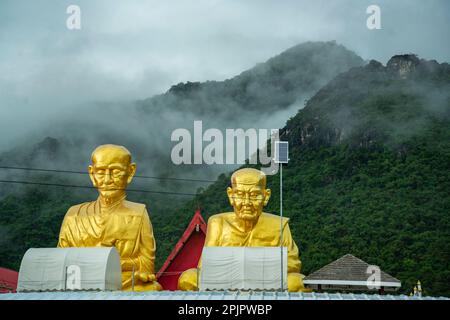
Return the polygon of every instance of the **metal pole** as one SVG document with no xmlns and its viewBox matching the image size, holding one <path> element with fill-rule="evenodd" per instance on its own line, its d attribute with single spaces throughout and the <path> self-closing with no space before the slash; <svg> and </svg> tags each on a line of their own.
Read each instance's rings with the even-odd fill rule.
<svg viewBox="0 0 450 320">
<path fill-rule="evenodd" d="M 65 269 L 64 285 L 64 291 L 67 291 L 67 274 L 68 266 L 66 266 Z"/>
<path fill-rule="evenodd" d="M 196 278 L 197 291 L 201 291 L 199 289 L 199 280 L 200 268 L 197 267 L 197 280 Z"/>
<path fill-rule="evenodd" d="M 134 291 L 134 286 L 135 280 L 134 276 L 135 278 L 135 266 L 133 262 L 132 271 L 132 291 Z"/>
<path fill-rule="evenodd" d="M 280 164 L 280 244 L 281 264 L 281 292 L 283 292 L 284 281 L 283 276 L 283 220 L 282 201 L 282 168 L 283 164 L 281 162 Z"/>
</svg>

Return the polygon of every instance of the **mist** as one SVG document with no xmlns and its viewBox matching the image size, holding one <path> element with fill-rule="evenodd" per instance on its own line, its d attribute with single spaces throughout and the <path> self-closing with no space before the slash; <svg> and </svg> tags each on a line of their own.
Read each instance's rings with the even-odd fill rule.
<svg viewBox="0 0 450 320">
<path fill-rule="evenodd" d="M 410 1 L 376 1 L 382 11 L 382 29 L 371 31 L 366 28 L 366 9 L 372 1 L 344 1 L 198 1 L 191 3 L 180 1 L 75 1 L 38 1 L 1 1 L 0 9 L 0 151 L 9 150 L 35 132 L 66 119 L 104 118 L 101 109 L 92 107 L 95 102 L 113 103 L 134 101 L 165 92 L 171 86 L 180 82 L 228 79 L 290 47 L 303 42 L 336 40 L 366 59 L 375 59 L 385 63 L 393 54 L 413 52 L 426 59 L 450 61 L 450 44 L 446 41 L 450 11 L 450 5 L 447 1 L 416 2 L 414 6 Z M 82 29 L 77 31 L 68 30 L 65 23 L 68 16 L 66 9 L 69 4 L 79 4 L 82 14 Z"/>
<path fill-rule="evenodd" d="M 415 52 L 422 58 L 450 61 L 449 44 L 445 40 L 450 13 L 449 6 L 444 0 L 411 5 L 411 1 L 379 1 L 383 29 L 370 31 L 366 26 L 368 1 L 282 1 L 198 1 L 191 3 L 180 1 L 76 1 L 43 1 L 37 2 L 1 1 L 0 9 L 0 164 L 86 172 L 92 150 L 100 144 L 113 143 L 124 145 L 129 148 L 138 167 L 138 175 L 215 180 L 218 174 L 233 169 L 239 165 L 203 165 L 175 166 L 170 163 L 171 133 L 175 128 L 185 128 L 191 131 L 195 120 L 202 120 L 204 129 L 249 128 L 275 129 L 283 127 L 288 119 L 296 114 L 315 93 L 338 74 L 371 58 L 385 63 L 394 53 Z M 195 192 L 206 183 L 179 183 L 172 181 L 145 179 L 134 179 L 133 189 Z M 328 51 L 319 47 L 310 60 L 307 55 L 293 53 L 276 56 L 302 42 L 335 40 L 361 57 L 334 47 Z M 66 7 L 75 3 L 81 7 L 81 30 L 66 29 Z M 0 176 L 4 179 L 39 179 L 35 174 L 3 169 Z M 68 183 L 89 186 L 91 181 L 84 175 L 61 175 Z M 0 189 L 0 195 L 9 193 L 18 188 L 4 185 Z M 278 64 L 286 66 L 281 79 L 277 74 Z M 293 89 L 283 90 L 283 81 Z"/>
</svg>

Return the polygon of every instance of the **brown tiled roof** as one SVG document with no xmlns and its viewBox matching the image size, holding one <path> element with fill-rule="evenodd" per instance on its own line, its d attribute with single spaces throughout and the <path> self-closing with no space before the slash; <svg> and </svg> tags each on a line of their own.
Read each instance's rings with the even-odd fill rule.
<svg viewBox="0 0 450 320">
<path fill-rule="evenodd" d="M 318 270 L 305 277 L 304 280 L 319 280 L 362 281 L 366 281 L 370 275 L 367 271 L 369 266 L 369 264 L 362 260 L 350 254 L 347 254 L 332 262 Z M 400 283 L 400 281 L 385 272 L 381 271 L 381 277 L 380 281 L 385 282 L 396 282 Z"/>
</svg>

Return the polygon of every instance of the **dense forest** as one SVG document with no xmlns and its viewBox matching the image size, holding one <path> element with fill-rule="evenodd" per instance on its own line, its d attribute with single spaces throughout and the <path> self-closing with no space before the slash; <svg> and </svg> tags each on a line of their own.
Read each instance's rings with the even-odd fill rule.
<svg viewBox="0 0 450 320">
<path fill-rule="evenodd" d="M 450 68 L 448 64 L 422 60 L 413 55 L 394 56 L 385 66 L 375 61 L 339 74 L 308 100 L 305 107 L 289 120 L 281 131 L 281 139 L 290 142 L 290 162 L 283 169 L 284 214 L 290 218 L 290 228 L 299 247 L 305 275 L 349 252 L 371 264 L 378 264 L 381 269 L 402 281 L 401 293 L 409 293 L 417 280 L 421 280 L 425 294 L 450 296 L 450 217 Z M 95 191 L 30 186 L 20 188 L 0 199 L 0 265 L 18 270 L 22 255 L 28 247 L 56 246 L 60 223 L 69 205 L 95 198 Z M 219 175 L 216 182 L 197 191 L 197 196 L 187 202 L 178 200 L 172 210 L 151 202 L 146 195 L 130 194 L 129 200 L 147 203 L 154 228 L 157 242 L 157 268 L 161 265 L 186 227 L 195 210 L 200 206 L 205 219 L 213 214 L 230 210 L 225 190 L 229 184 L 230 172 Z M 266 212 L 279 213 L 279 175 L 268 177 L 268 187 L 274 190 Z M 49 175 L 33 175 L 35 179 L 43 181 L 56 178 Z M 70 183 L 70 178 L 57 178 L 60 183 Z"/>
</svg>

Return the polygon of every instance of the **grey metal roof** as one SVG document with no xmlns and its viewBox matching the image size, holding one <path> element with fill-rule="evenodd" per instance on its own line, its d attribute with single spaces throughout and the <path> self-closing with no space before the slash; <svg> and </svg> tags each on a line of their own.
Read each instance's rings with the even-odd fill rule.
<svg viewBox="0 0 450 320">
<path fill-rule="evenodd" d="M 0 294 L 0 300 L 449 300 L 449 298 L 443 297 L 423 297 L 400 295 L 356 294 L 350 293 L 306 293 L 254 292 L 209 291 L 199 292 L 165 291 L 155 292 L 126 292 L 120 291 L 106 292 L 85 291 L 71 292 L 68 291 L 64 292 L 44 292 L 22 293 L 14 293 Z"/>
<path fill-rule="evenodd" d="M 350 254 L 346 254 L 340 258 L 330 263 L 318 270 L 305 277 L 304 280 L 308 282 L 308 280 L 331 280 L 340 281 L 344 280 L 349 281 L 361 281 L 366 282 L 369 276 L 367 272 L 369 264 L 362 260 Z M 380 274 L 381 278 L 380 281 L 387 282 L 400 283 L 399 280 L 386 273 L 381 270 Z"/>
</svg>

